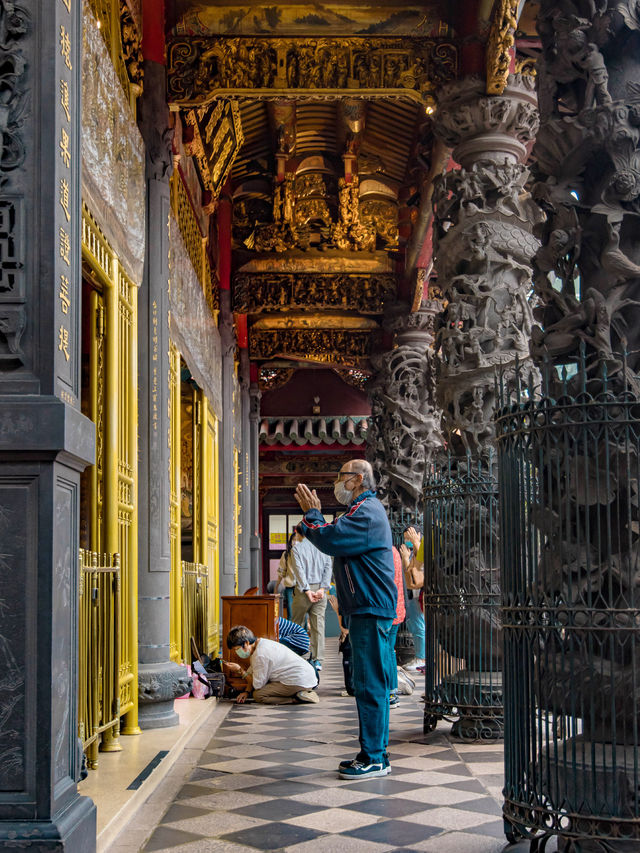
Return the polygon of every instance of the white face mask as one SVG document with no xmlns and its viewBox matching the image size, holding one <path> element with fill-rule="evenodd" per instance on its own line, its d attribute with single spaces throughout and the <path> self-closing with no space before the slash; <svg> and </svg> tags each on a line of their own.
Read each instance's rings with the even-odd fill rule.
<svg viewBox="0 0 640 853">
<path fill-rule="evenodd" d="M 343 505 L 347 505 L 351 503 L 352 499 L 352 491 L 346 487 L 342 481 L 339 481 L 334 484 L 334 495 L 337 501 Z"/>
</svg>

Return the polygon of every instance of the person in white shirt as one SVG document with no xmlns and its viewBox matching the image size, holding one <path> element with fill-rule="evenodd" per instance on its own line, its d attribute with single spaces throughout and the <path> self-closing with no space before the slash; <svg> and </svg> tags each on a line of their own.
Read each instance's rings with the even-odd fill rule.
<svg viewBox="0 0 640 853">
<path fill-rule="evenodd" d="M 226 646 L 242 660 L 250 660 L 249 668 L 244 672 L 240 665 L 233 663 L 227 664 L 228 668 L 240 674 L 246 681 L 246 690 L 239 694 L 236 701 L 243 704 L 251 693 L 255 702 L 269 704 L 316 703 L 320 700 L 313 688 L 317 687 L 318 681 L 314 668 L 294 652 L 282 644 L 263 638 L 256 638 L 252 631 L 244 626 L 233 626 L 226 637 Z"/>
<path fill-rule="evenodd" d="M 293 621 L 303 626 L 308 613 L 310 642 L 310 662 L 318 673 L 322 668 L 325 643 L 325 616 L 328 592 L 331 584 L 332 566 L 331 557 L 322 553 L 307 539 L 297 534 L 292 545 L 290 563 L 295 583 L 293 598 Z"/>
</svg>

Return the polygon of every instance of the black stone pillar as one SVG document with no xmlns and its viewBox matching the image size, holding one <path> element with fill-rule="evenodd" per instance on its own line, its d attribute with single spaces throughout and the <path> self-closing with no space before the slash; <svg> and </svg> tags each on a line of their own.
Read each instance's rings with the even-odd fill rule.
<svg viewBox="0 0 640 853">
<path fill-rule="evenodd" d="M 178 718 L 173 706 L 173 699 L 188 689 L 187 669 L 170 661 L 170 555 L 169 532 L 170 513 L 169 454 L 169 231 L 170 197 L 169 178 L 172 166 L 171 137 L 165 94 L 165 67 L 148 60 L 145 64 L 145 89 L 139 105 L 139 126 L 146 145 L 147 219 L 145 267 L 139 301 L 139 613 L 139 722 L 142 729 L 178 725 Z"/>
<path fill-rule="evenodd" d="M 96 849 L 95 807 L 90 799 L 79 796 L 76 785 L 81 757 L 77 735 L 77 652 L 80 473 L 94 458 L 94 427 L 80 412 L 80 248 L 81 222 L 80 191 L 81 3 L 77 0 L 24 0 L 19 4 L 0 0 L 1 97 L 0 172 L 0 756 L 0 847 L 90 853 Z"/>
</svg>

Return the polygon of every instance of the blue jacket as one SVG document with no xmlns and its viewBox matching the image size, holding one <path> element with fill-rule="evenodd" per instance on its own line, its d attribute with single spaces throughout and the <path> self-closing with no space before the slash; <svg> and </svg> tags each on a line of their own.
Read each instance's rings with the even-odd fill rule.
<svg viewBox="0 0 640 853">
<path fill-rule="evenodd" d="M 334 574 L 339 606 L 342 615 L 348 617 L 353 614 L 366 615 L 394 619 L 396 614 L 397 589 L 394 580 L 394 568 L 391 531 L 385 509 L 372 490 L 361 493 L 350 505 L 346 513 L 328 524 L 318 509 L 309 509 L 300 525 L 301 532 L 322 552 L 334 557 Z"/>
</svg>

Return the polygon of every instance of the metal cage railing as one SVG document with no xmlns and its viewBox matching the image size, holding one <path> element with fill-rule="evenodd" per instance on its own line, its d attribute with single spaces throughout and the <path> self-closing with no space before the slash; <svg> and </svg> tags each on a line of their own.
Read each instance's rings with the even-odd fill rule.
<svg viewBox="0 0 640 853">
<path fill-rule="evenodd" d="M 86 754 L 88 767 L 95 770 L 98 765 L 98 749 L 105 732 L 111 732 L 110 750 L 118 749 L 117 741 L 120 733 L 120 591 L 120 553 L 104 554 L 79 549 L 79 664 L 78 717 L 78 734 Z"/>
<path fill-rule="evenodd" d="M 191 637 L 195 640 L 198 649 L 202 652 L 208 650 L 208 599 L 209 571 L 207 565 L 185 561 L 181 561 L 182 571 L 182 660 L 190 663 L 191 647 Z"/>
<path fill-rule="evenodd" d="M 454 718 L 452 736 L 465 740 L 493 740 L 503 736 L 500 597 L 498 555 L 498 494 L 493 459 L 482 461 L 449 457 L 445 468 L 433 467 L 425 484 L 424 523 L 426 653 L 424 731 L 433 731 L 440 719 Z"/>
<path fill-rule="evenodd" d="M 532 850 L 543 851 L 549 838 L 558 836 L 560 850 L 629 853 L 640 850 L 640 536 L 640 398 L 617 385 L 615 393 L 607 381 L 605 366 L 602 381 L 577 388 L 564 382 L 555 398 L 546 395 L 534 402 L 524 395 L 515 402 L 504 401 L 497 417 L 501 512 L 501 549 L 505 660 L 505 823 L 509 839 L 532 837 Z"/>
</svg>

